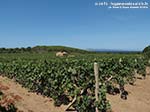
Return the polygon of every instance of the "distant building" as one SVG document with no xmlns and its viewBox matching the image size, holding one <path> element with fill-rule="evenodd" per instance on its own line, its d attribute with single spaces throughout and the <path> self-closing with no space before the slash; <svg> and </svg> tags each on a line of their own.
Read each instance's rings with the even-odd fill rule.
<svg viewBox="0 0 150 112">
<path fill-rule="evenodd" d="M 67 56 L 69 54 L 65 51 L 59 51 L 61 52 L 57 52 L 56 55 L 57 56 L 63 57 L 61 56 Z"/>
</svg>

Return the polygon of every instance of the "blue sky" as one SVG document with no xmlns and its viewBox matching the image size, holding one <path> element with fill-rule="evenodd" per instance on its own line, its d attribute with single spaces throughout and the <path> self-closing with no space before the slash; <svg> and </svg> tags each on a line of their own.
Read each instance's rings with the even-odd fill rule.
<svg viewBox="0 0 150 112">
<path fill-rule="evenodd" d="M 109 9 L 106 7 L 95 6 L 95 2 L 99 2 L 104 0 L 0 0 L 0 47 L 8 47 L 6 48 L 15 47 L 24 47 L 40 45 L 61 45 L 68 46 L 85 49 L 89 48 L 102 49 L 111 49 L 134 50 L 143 50 L 143 48 L 150 44 L 150 9 Z M 124 1 L 120 0 L 105 0 L 106 2 L 115 1 L 117 2 Z M 136 1 L 140 2 L 142 0 L 130 0 L 132 2 Z M 150 0 L 144 0 L 148 2 L 150 6 Z M 127 3 L 129 0 L 124 0 Z"/>
</svg>

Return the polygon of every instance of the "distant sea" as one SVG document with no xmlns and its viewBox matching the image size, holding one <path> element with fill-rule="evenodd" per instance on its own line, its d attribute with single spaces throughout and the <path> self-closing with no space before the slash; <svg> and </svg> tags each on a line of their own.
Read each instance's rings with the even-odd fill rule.
<svg viewBox="0 0 150 112">
<path fill-rule="evenodd" d="M 89 51 L 96 52 L 109 53 L 141 53 L 143 51 L 137 50 L 123 50 L 109 49 L 86 49 Z"/>
</svg>

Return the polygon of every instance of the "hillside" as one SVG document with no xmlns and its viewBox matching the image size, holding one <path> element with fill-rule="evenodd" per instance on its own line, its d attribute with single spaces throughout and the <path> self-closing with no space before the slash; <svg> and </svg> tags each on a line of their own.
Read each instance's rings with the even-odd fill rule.
<svg viewBox="0 0 150 112">
<path fill-rule="evenodd" d="M 23 48 L 25 47 L 19 48 L 0 48 L 0 53 L 18 53 L 31 52 L 42 53 L 45 52 L 43 53 L 55 52 L 62 51 L 66 51 L 70 53 L 89 53 L 89 51 L 84 50 L 76 48 L 69 47 L 63 46 L 34 46 L 36 47 L 31 47 Z"/>
<path fill-rule="evenodd" d="M 40 52 L 51 52 L 64 51 L 70 52 L 73 53 L 71 52 L 80 53 L 88 53 L 89 51 L 84 50 L 76 48 L 69 47 L 63 46 L 36 46 L 32 48 L 33 51 Z"/>
</svg>

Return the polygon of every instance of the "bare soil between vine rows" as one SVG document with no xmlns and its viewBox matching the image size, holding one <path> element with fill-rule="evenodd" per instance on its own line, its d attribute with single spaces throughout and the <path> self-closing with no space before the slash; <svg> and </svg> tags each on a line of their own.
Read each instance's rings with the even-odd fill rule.
<svg viewBox="0 0 150 112">
<path fill-rule="evenodd" d="M 150 76 L 147 76 L 146 79 L 137 79 L 137 81 L 136 81 L 134 86 L 130 85 L 126 85 L 125 88 L 128 92 L 127 100 L 125 100 L 121 99 L 119 94 L 117 95 L 111 96 L 113 95 L 107 95 L 107 99 L 110 101 L 111 105 L 112 108 L 114 112 L 150 112 Z"/>
<path fill-rule="evenodd" d="M 14 100 L 15 100 L 15 106 L 18 108 L 19 112 L 64 112 L 64 106 L 59 107 L 55 107 L 53 104 L 54 101 L 50 98 L 44 97 L 43 96 L 38 94 L 38 96 L 36 93 L 28 92 L 29 91 L 25 88 L 23 88 L 23 87 L 12 80 L 5 77 L 0 76 L 0 91 L 1 89 L 3 93 L 7 96 L 11 97 L 12 95 L 14 96 L 18 96 L 19 98 L 20 99 L 16 101 L 16 99 L 11 99 Z"/>
<path fill-rule="evenodd" d="M 0 76 L 0 88 L 5 95 L 12 96 L 18 96 L 18 98 L 16 102 L 15 100 L 15 105 L 20 111 L 18 112 L 64 112 L 66 106 L 56 107 L 53 105 L 53 101 L 51 98 L 43 97 L 43 96 L 38 94 L 38 96 L 36 93 L 28 92 L 28 90 L 24 88 L 23 87 L 12 80 L 5 77 Z M 107 99 L 110 101 L 112 108 L 113 112 L 150 112 L 150 76 L 147 76 L 146 79 L 137 79 L 134 86 L 130 85 L 126 85 L 125 88 L 128 92 L 129 94 L 127 100 L 123 100 L 121 99 L 119 94 L 117 95 L 107 95 Z"/>
</svg>

